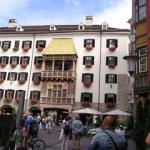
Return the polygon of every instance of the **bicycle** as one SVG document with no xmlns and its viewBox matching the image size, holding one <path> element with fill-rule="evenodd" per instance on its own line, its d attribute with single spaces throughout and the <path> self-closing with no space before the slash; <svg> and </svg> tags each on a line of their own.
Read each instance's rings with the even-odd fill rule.
<svg viewBox="0 0 150 150">
<path fill-rule="evenodd" d="M 42 139 L 36 138 L 32 136 L 30 136 L 28 140 L 28 144 L 31 149 L 34 150 L 45 150 L 46 148 L 46 144 Z"/>
</svg>

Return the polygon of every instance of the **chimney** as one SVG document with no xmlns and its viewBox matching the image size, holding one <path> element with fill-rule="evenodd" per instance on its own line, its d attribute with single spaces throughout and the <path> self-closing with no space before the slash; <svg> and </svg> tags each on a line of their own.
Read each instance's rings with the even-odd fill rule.
<svg viewBox="0 0 150 150">
<path fill-rule="evenodd" d="M 17 26 L 16 19 L 9 19 L 8 26 L 8 28 L 15 28 Z"/>
<path fill-rule="evenodd" d="M 86 16 L 85 24 L 88 25 L 93 25 L 93 16 Z"/>
</svg>

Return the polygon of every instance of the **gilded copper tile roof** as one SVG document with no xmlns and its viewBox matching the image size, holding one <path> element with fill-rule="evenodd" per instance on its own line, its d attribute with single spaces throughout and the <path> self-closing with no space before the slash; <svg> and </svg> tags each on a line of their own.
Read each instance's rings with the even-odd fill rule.
<svg viewBox="0 0 150 150">
<path fill-rule="evenodd" d="M 73 41 L 73 39 L 69 38 L 54 38 L 49 44 L 47 48 L 45 48 L 44 52 L 43 50 L 43 55 L 75 55 L 77 54 L 76 51 Z"/>
</svg>

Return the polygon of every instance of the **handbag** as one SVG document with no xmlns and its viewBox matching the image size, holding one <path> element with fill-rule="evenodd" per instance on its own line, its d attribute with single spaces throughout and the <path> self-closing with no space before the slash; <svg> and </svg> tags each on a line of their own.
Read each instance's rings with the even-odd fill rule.
<svg viewBox="0 0 150 150">
<path fill-rule="evenodd" d="M 119 149 L 112 136 L 106 131 L 104 131 L 110 138 L 111 139 L 114 146 L 116 150 L 120 150 Z"/>
</svg>

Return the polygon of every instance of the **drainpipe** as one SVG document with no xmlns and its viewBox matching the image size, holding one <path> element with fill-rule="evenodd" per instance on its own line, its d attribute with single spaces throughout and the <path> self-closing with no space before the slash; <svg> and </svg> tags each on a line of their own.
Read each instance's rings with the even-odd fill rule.
<svg viewBox="0 0 150 150">
<path fill-rule="evenodd" d="M 98 84 L 99 82 L 98 89 L 98 111 L 100 111 L 100 95 L 101 91 L 100 93 L 101 88 L 100 90 L 101 84 L 101 58 L 102 44 L 102 33 L 100 30 L 100 47 L 99 60 L 100 58 L 99 65 L 99 79 Z"/>
<path fill-rule="evenodd" d="M 35 41 L 35 34 L 33 34 L 33 45 L 31 57 L 31 61 L 30 59 L 31 63 L 29 73 L 29 78 L 27 79 L 29 79 L 27 91 L 27 95 L 25 105 L 25 109 L 24 107 L 26 113 L 27 111 L 27 106 L 29 99 L 30 90 L 29 87 L 30 89 L 30 84 L 32 80 L 31 81 L 32 77 L 31 74 L 32 76 L 31 72 L 32 73 L 33 62 L 34 64 L 33 59 L 34 59 L 34 55 Z"/>
</svg>

